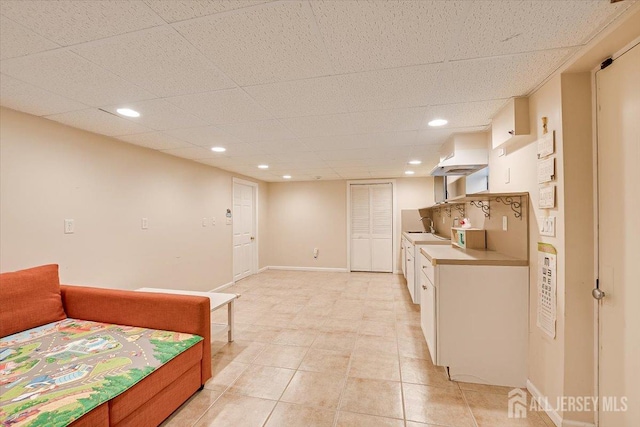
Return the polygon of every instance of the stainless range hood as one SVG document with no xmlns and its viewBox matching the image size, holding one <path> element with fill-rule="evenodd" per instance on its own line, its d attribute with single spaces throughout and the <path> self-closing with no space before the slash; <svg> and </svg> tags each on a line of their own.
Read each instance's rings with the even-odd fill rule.
<svg viewBox="0 0 640 427">
<path fill-rule="evenodd" d="M 430 173 L 433 176 L 441 176 L 468 175 L 486 167 L 488 163 L 488 132 L 478 132 L 474 133 L 457 133 L 452 135 L 443 145 L 440 151 L 440 163 L 434 167 Z"/>
</svg>

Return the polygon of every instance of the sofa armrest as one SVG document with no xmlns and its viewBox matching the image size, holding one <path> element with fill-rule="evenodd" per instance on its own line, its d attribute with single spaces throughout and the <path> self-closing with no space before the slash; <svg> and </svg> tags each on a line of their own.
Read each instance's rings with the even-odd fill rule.
<svg viewBox="0 0 640 427">
<path fill-rule="evenodd" d="M 108 323 L 195 334 L 203 337 L 202 385 L 211 377 L 210 299 L 203 297 L 143 292 L 77 286 L 61 285 L 62 302 L 67 316 L 73 318 Z"/>
</svg>

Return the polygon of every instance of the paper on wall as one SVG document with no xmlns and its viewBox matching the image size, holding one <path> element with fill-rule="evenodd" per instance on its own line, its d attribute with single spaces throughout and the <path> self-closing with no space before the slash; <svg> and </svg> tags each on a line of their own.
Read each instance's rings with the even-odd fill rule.
<svg viewBox="0 0 640 427">
<path fill-rule="evenodd" d="M 556 293 L 556 279 L 557 251 L 553 245 L 538 242 L 538 293 L 537 316 L 537 326 L 549 336 L 555 339 L 556 329 L 556 306 L 557 302 Z"/>
</svg>

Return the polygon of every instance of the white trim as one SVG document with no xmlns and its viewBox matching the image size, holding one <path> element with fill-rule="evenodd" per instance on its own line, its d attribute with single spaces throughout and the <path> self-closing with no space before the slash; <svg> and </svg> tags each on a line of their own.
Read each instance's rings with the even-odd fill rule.
<svg viewBox="0 0 640 427">
<path fill-rule="evenodd" d="M 398 245 L 397 238 L 400 234 L 399 233 L 397 217 L 397 190 L 396 179 L 373 179 L 369 180 L 346 180 L 347 216 L 347 266 L 346 271 L 350 273 L 351 269 L 350 261 L 351 259 L 350 245 L 351 241 L 351 207 L 350 186 L 353 184 L 367 185 L 365 184 L 385 184 L 390 183 L 392 186 L 392 220 L 393 224 L 392 241 L 392 255 L 393 253 L 391 272 L 392 274 L 396 269 L 396 265 L 398 254 Z"/>
<path fill-rule="evenodd" d="M 569 420 L 565 420 L 553 409 L 548 410 L 550 411 L 545 411 L 546 413 L 556 426 L 561 427 L 595 427 L 595 424 L 586 422 L 575 421 Z M 526 387 L 532 396 L 540 401 L 544 401 L 545 397 L 541 393 L 530 380 L 527 380 Z"/>
<path fill-rule="evenodd" d="M 268 269 L 271 270 L 277 270 L 300 271 L 310 271 L 331 272 L 340 272 L 345 273 L 349 271 L 345 268 L 313 267 L 289 266 L 269 266 Z"/>
<path fill-rule="evenodd" d="M 266 266 L 261 268 L 258 270 L 258 273 L 261 273 L 268 270 L 269 268 L 270 267 Z"/>
<path fill-rule="evenodd" d="M 217 287 L 207 292 L 216 292 L 224 289 L 230 287 L 235 284 L 233 281 L 232 281 Z"/>
<path fill-rule="evenodd" d="M 253 228 L 255 236 L 253 252 L 253 261 L 250 275 L 256 274 L 259 269 L 259 224 L 258 220 L 259 216 L 259 209 L 258 205 L 259 197 L 259 184 L 255 182 L 235 177 L 232 177 L 232 191 L 231 208 L 233 209 L 235 186 L 236 183 L 252 187 L 253 203 Z M 235 278 L 235 271 L 233 271 L 234 262 L 233 257 L 234 257 L 233 242 L 233 228 L 232 230 L 232 278 Z M 234 223 L 232 220 L 232 228 Z"/>
<path fill-rule="evenodd" d="M 535 399 L 542 400 L 546 398 L 541 393 L 529 379 L 527 379 L 526 386 L 527 389 Z M 554 410 L 546 411 L 546 413 L 554 423 L 556 426 L 561 427 L 563 421 L 561 416 Z"/>
</svg>

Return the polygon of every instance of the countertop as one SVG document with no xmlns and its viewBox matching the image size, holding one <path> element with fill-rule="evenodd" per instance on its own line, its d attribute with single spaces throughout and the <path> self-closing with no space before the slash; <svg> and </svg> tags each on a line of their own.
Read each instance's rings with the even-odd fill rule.
<svg viewBox="0 0 640 427">
<path fill-rule="evenodd" d="M 432 263 L 432 265 L 476 265 L 499 266 L 529 266 L 528 260 L 515 258 L 493 251 L 488 250 L 466 249 L 457 248 L 450 245 L 444 246 L 439 246 L 432 245 L 421 248 L 421 253 L 425 255 Z"/>
<path fill-rule="evenodd" d="M 430 233 L 415 233 L 403 232 L 403 237 L 408 238 L 409 242 L 415 245 L 450 245 L 451 243 L 450 239 L 437 237 Z"/>
</svg>

